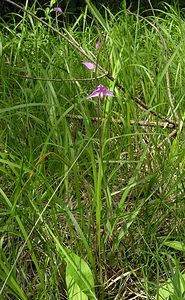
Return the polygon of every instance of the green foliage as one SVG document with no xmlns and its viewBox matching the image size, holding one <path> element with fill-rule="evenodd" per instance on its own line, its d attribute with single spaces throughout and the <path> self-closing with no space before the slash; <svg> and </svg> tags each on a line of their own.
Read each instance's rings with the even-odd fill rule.
<svg viewBox="0 0 185 300">
<path fill-rule="evenodd" d="M 185 251 L 185 244 L 181 242 L 177 241 L 168 241 L 164 242 L 164 244 L 165 245 L 174 249 L 182 251 Z"/>
<path fill-rule="evenodd" d="M 67 289 L 68 299 L 92 299 L 96 300 L 97 299 L 94 292 L 94 280 L 93 275 L 89 267 L 85 261 L 70 250 L 60 244 L 58 240 L 51 231 L 49 228 L 49 231 L 53 238 L 56 244 L 57 251 L 58 251 L 61 258 L 64 259 L 67 265 L 66 270 L 66 283 Z"/>
<path fill-rule="evenodd" d="M 0 40 L 0 247 L 0 299 L 56 299 L 126 299 L 139 294 L 151 300 L 159 289 L 157 299 L 183 297 L 184 287 L 183 265 L 184 261 L 185 173 L 184 90 L 185 70 L 184 47 L 185 28 L 183 19 L 175 9 L 166 5 L 167 9 L 154 16 L 146 18 L 132 14 L 124 8 L 116 16 L 106 7 L 103 14 L 89 0 L 86 7 L 74 24 L 67 23 L 65 14 L 59 18 L 50 14 L 50 10 L 45 11 L 42 20 L 48 20 L 49 27 L 25 12 L 23 17 L 16 16 L 19 21 L 8 24 L 2 22 Z M 87 96 L 100 84 L 102 84 L 116 96 L 104 99 L 99 106 L 96 100 L 87 100 Z M 91 74 L 82 64 L 86 59 L 99 65 Z M 168 255 L 174 256 L 177 251 L 178 257 L 169 271 Z M 100 39 L 100 47 L 96 50 L 95 45 Z"/>
<path fill-rule="evenodd" d="M 184 299 L 185 291 L 185 275 L 180 272 L 179 264 L 177 260 L 173 259 L 172 260 L 175 266 L 175 270 L 173 267 L 172 274 L 172 278 L 169 278 L 166 283 L 161 286 L 156 296 L 156 299 L 159 300 L 171 299 L 172 300 Z M 185 246 L 182 242 L 174 241 L 166 241 L 165 240 L 164 245 L 180 251 L 185 251 Z"/>
<path fill-rule="evenodd" d="M 173 279 L 174 280 L 170 279 L 159 289 L 159 296 L 156 297 L 157 300 L 168 300 L 166 299 L 175 300 L 182 300 L 184 299 L 185 287 L 185 274 L 178 273 L 180 274 L 175 274 Z"/>
<path fill-rule="evenodd" d="M 174 266 L 172 272 L 171 278 L 168 279 L 165 284 L 162 285 L 159 289 L 158 293 L 155 298 L 157 300 L 182 300 L 184 299 L 185 291 L 185 274 L 183 274 L 180 272 L 179 265 L 177 260 L 173 260 L 174 262 Z"/>
</svg>

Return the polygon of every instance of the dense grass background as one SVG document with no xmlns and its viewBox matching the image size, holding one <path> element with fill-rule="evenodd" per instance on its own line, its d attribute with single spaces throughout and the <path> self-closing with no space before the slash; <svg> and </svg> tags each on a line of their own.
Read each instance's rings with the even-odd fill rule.
<svg viewBox="0 0 185 300">
<path fill-rule="evenodd" d="M 0 181 L 0 299 L 67 299 L 87 299 L 84 293 L 81 298 L 70 294 L 66 270 L 70 273 L 68 255 L 77 260 L 74 254 L 83 259 L 90 267 L 87 271 L 87 279 L 93 274 L 96 296 L 91 297 L 86 291 L 89 299 L 152 299 L 159 289 L 160 284 L 171 278 L 174 286 L 173 299 L 183 299 L 184 288 L 179 286 L 178 281 L 184 269 L 185 203 L 185 137 L 183 125 L 185 115 L 184 92 L 185 68 L 184 49 L 185 41 L 185 29 L 184 16 L 168 5 L 151 17 L 144 18 L 123 9 L 115 16 L 106 8 L 103 18 L 94 6 L 89 4 L 74 24 L 65 23 L 65 15 L 51 18 L 49 9 L 46 13 L 46 21 L 58 29 L 74 43 L 79 43 L 81 48 L 77 49 L 65 41 L 61 36 L 26 13 L 15 22 L 7 24 L 1 22 L 0 49 L 0 118 Z M 115 97 L 105 99 L 101 103 L 101 141 L 98 133 L 98 125 L 96 120 L 98 104 L 97 100 L 87 100 L 87 96 L 96 88 L 98 84 L 102 84 L 114 93 Z M 81 62 L 87 61 L 83 54 L 95 60 L 114 77 L 112 81 L 98 69 L 91 73 Z M 96 49 L 95 44 L 98 39 L 102 39 L 100 48 Z M 137 104 L 142 101 L 146 105 L 145 110 Z M 143 120 L 148 126 L 141 126 Z M 173 245 L 167 242 L 174 241 Z"/>
</svg>

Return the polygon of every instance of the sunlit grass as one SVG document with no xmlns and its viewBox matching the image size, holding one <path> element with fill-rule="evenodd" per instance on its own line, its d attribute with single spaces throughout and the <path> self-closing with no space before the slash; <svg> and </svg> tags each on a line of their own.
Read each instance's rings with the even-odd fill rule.
<svg viewBox="0 0 185 300">
<path fill-rule="evenodd" d="M 103 17 L 90 3 L 74 24 L 63 24 L 64 20 L 49 18 L 48 24 L 61 27 L 61 31 L 82 47 L 82 51 L 70 45 L 55 32 L 25 13 L 17 23 L 6 24 L 2 23 L 0 58 L 1 69 L 0 74 L 0 177 L 1 181 L 0 194 L 0 295 L 2 299 L 65 299 L 80 289 L 82 299 L 125 299 L 139 295 L 152 299 L 161 283 L 173 276 L 172 265 L 179 269 L 177 273 L 184 270 L 184 253 L 167 247 L 166 242 L 174 240 L 184 243 L 185 189 L 184 107 L 184 22 L 177 12 L 170 7 L 151 17 L 145 18 L 130 13 L 124 8 L 115 17 L 107 8 Z M 101 83 L 116 96 L 105 98 L 101 103 L 101 123 L 98 124 L 97 115 L 98 105 L 96 98 L 87 101 L 87 97 Z M 82 63 L 88 59 L 83 56 L 83 50 L 108 72 L 108 76 L 100 77 L 102 73 L 100 69 L 89 72 Z M 89 282 L 83 271 L 78 270 L 79 265 L 89 272 L 85 262 L 89 264 L 92 273 Z M 75 274 L 73 279 L 78 285 L 72 293 L 69 287 L 71 271 Z M 98 39 L 101 41 L 100 49 L 94 48 Z M 101 126 L 101 148 L 98 131 L 99 124 Z M 139 101 L 145 104 L 145 108 L 138 105 Z"/>
</svg>

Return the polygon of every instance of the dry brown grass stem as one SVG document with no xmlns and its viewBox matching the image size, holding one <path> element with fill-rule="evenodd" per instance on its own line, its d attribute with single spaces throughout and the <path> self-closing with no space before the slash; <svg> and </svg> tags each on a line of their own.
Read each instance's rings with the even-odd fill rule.
<svg viewBox="0 0 185 300">
<path fill-rule="evenodd" d="M 164 122 L 144 121 L 140 121 L 130 120 L 130 124 L 132 125 L 136 125 L 150 127 L 156 127 L 167 128 L 174 129 L 175 128 L 175 124 L 167 123 L 169 122 Z M 83 120 L 84 118 L 83 116 L 74 114 L 66 114 L 66 117 L 70 119 L 72 119 Z M 118 119 L 112 118 L 112 122 L 117 123 L 119 125 L 123 125 L 124 123 L 125 122 L 121 119 Z M 91 120 L 96 122 L 98 121 L 98 117 L 91 117 Z"/>
</svg>

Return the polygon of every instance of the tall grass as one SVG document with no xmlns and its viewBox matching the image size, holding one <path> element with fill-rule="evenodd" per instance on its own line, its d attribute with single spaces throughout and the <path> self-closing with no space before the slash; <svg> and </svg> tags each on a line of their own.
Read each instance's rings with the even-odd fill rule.
<svg viewBox="0 0 185 300">
<path fill-rule="evenodd" d="M 73 47 L 54 31 L 25 12 L 23 17 L 11 15 L 13 22 L 7 24 L 1 21 L 0 50 L 1 77 L 0 86 L 0 117 L 0 177 L 1 181 L 0 194 L 0 299 L 106 299 L 152 299 L 159 289 L 159 284 L 173 277 L 173 268 L 177 268 L 177 277 L 184 267 L 184 252 L 169 246 L 168 241 L 184 243 L 185 189 L 184 102 L 185 63 L 184 58 L 184 20 L 180 13 L 170 6 L 165 7 L 154 16 L 145 18 L 131 13 L 124 8 L 115 16 L 107 8 L 102 16 L 94 5 L 87 1 L 87 7 L 74 24 L 65 24 L 65 15 L 52 18 L 47 10 L 46 18 L 51 26 L 55 26 L 76 45 L 83 48 Z M 87 97 L 99 84 L 114 92 L 115 98 L 106 98 L 101 104 L 101 160 L 98 133 L 97 117 L 98 102 L 94 100 L 87 101 Z M 97 68 L 92 73 L 81 63 L 89 57 L 110 73 L 102 75 L 102 68 Z M 95 42 L 101 38 L 101 47 L 95 50 Z M 73 292 L 69 284 L 74 285 Z"/>
</svg>

